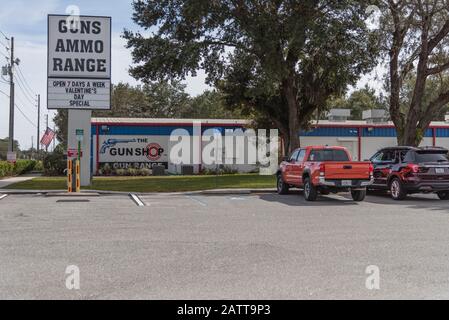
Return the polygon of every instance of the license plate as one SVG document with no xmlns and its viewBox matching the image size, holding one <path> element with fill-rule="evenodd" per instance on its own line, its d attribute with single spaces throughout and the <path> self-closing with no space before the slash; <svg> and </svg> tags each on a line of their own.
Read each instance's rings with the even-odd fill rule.
<svg viewBox="0 0 449 320">
<path fill-rule="evenodd" d="M 436 174 L 444 174 L 445 173 L 445 169 L 443 168 L 436 168 L 435 170 Z"/>
<path fill-rule="evenodd" d="M 343 185 L 341 186 L 352 186 L 352 180 L 342 180 L 341 184 Z"/>
</svg>

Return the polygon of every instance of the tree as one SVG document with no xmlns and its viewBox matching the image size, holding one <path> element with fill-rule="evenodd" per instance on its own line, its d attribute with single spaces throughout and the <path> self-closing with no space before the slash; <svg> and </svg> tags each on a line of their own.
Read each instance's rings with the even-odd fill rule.
<svg viewBox="0 0 449 320">
<path fill-rule="evenodd" d="M 398 133 L 398 144 L 417 146 L 421 142 L 425 131 L 436 114 L 439 114 L 449 101 L 449 90 L 447 86 L 441 85 L 434 89 L 434 94 L 427 95 L 426 90 L 430 83 L 435 84 L 443 77 L 447 76 L 449 68 L 449 53 L 448 49 L 449 41 L 449 6 L 447 0 L 385 0 L 380 2 L 384 13 L 381 19 L 381 28 L 383 32 L 386 45 L 383 52 L 388 55 L 389 71 L 387 86 L 390 92 L 390 100 L 389 104 L 390 114 Z"/>
<path fill-rule="evenodd" d="M 334 97 L 328 100 L 327 104 L 329 109 L 332 108 L 336 108 L 351 109 L 351 120 L 362 120 L 363 111 L 375 109 L 379 109 L 388 110 L 388 107 L 385 102 L 383 96 L 376 96 L 375 90 L 367 86 L 365 87 L 354 91 L 347 97 L 344 96 Z"/>
<path fill-rule="evenodd" d="M 224 96 L 222 92 L 215 90 L 210 91 L 208 90 L 203 93 L 195 97 L 191 98 L 188 104 L 182 107 L 179 113 L 179 118 L 207 119 L 238 119 L 245 118 L 238 109 L 234 109 L 229 108 L 227 104 Z"/>
<path fill-rule="evenodd" d="M 216 85 L 234 71 L 235 67 L 244 65 L 243 61 L 251 61 L 253 79 L 261 75 L 272 90 L 265 94 L 277 100 L 285 103 L 288 134 L 285 138 L 290 150 L 299 146 L 299 129 L 308 122 L 316 110 L 332 94 L 341 94 L 349 84 L 354 84 L 360 75 L 370 69 L 375 62 L 376 48 L 374 37 L 365 24 L 367 1 L 306 0 L 302 1 L 286 0 L 271 1 L 253 0 L 222 0 L 208 1 L 192 0 L 178 1 L 156 0 L 136 0 L 133 4 L 134 8 L 133 21 L 148 32 L 144 35 L 125 30 L 124 37 L 132 51 L 135 66 L 131 69 L 131 75 L 144 81 L 155 81 L 165 79 L 184 79 L 187 74 L 195 75 L 198 69 L 204 69 L 208 75 L 207 83 Z M 259 112 L 265 110 L 267 104 L 255 105 Z"/>
<path fill-rule="evenodd" d="M 3 139 L 0 139 L 0 160 L 5 160 L 7 159 L 7 155 L 9 142 L 9 138 L 7 137 Z M 14 150 L 16 151 L 20 151 L 20 147 L 18 141 L 16 140 L 14 140 Z"/>
<path fill-rule="evenodd" d="M 429 105 L 430 102 L 437 98 L 443 87 L 444 88 L 449 88 L 449 76 L 445 75 L 438 78 L 431 78 L 427 80 L 426 87 L 424 91 L 422 101 L 421 108 L 424 108 Z M 415 77 L 408 77 L 404 82 L 401 92 L 401 113 L 407 113 L 413 97 L 414 90 L 416 83 Z M 445 121 L 445 116 L 449 111 L 449 102 L 437 110 L 432 116 L 432 120 L 437 121 Z M 420 113 L 425 112 L 425 110 L 420 109 Z"/>
<path fill-rule="evenodd" d="M 59 109 L 53 119 L 53 121 L 55 124 L 56 128 L 55 133 L 56 131 L 56 138 L 63 146 L 67 146 L 68 128 L 68 111 L 64 109 Z"/>
</svg>

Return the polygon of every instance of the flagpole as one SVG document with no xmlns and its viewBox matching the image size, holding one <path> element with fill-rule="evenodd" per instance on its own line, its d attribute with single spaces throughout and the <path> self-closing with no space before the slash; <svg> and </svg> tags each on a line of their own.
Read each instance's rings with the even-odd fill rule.
<svg viewBox="0 0 449 320">
<path fill-rule="evenodd" d="M 48 113 L 46 116 L 46 129 L 48 133 Z M 48 153 L 48 143 L 46 146 L 46 153 Z"/>
<path fill-rule="evenodd" d="M 52 149 L 53 153 L 55 150 L 56 144 L 55 146 L 56 140 L 56 135 L 53 139 L 53 151 Z M 53 131 L 56 132 L 55 126 L 54 128 L 53 126 Z"/>
</svg>

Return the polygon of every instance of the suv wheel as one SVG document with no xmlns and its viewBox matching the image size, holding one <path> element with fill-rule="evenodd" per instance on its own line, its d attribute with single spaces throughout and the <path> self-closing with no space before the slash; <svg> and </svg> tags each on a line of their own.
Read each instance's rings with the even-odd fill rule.
<svg viewBox="0 0 449 320">
<path fill-rule="evenodd" d="M 308 176 L 304 181 L 304 194 L 305 200 L 310 201 L 315 201 L 317 198 L 318 194 L 317 190 L 313 184 L 312 183 L 310 178 Z"/>
<path fill-rule="evenodd" d="M 449 200 L 449 191 L 442 191 L 437 193 L 438 197 L 442 200 Z"/>
<path fill-rule="evenodd" d="M 357 202 L 359 202 L 364 201 L 364 200 L 366 196 L 367 191 L 366 189 L 364 190 L 353 190 L 351 191 L 352 199 Z"/>
<path fill-rule="evenodd" d="M 407 192 L 405 191 L 401 181 L 397 178 L 393 178 L 393 179 L 390 184 L 390 189 L 391 195 L 394 200 L 404 200 L 407 196 Z"/>
<path fill-rule="evenodd" d="M 289 186 L 286 184 L 284 182 L 282 178 L 282 174 L 279 174 L 277 177 L 277 193 L 281 195 L 283 195 L 288 194 L 289 190 Z"/>
</svg>

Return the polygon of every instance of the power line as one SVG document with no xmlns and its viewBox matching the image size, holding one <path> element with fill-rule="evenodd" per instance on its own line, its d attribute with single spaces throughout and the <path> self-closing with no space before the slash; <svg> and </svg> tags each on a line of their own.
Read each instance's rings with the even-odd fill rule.
<svg viewBox="0 0 449 320">
<path fill-rule="evenodd" d="M 15 98 L 18 99 L 22 106 L 30 106 L 30 104 L 33 105 L 34 109 L 35 108 L 37 107 L 35 105 L 28 102 L 29 101 L 22 100 L 20 96 L 16 95 Z"/>
<path fill-rule="evenodd" d="M 17 74 L 15 74 L 15 79 L 23 85 L 23 87 L 21 87 L 24 92 L 29 95 L 29 96 L 33 101 L 34 99 L 33 97 L 37 94 L 35 94 L 31 91 L 27 89 L 25 84 L 23 78 L 22 78 Z"/>
<path fill-rule="evenodd" d="M 9 57 L 2 52 L 0 50 L 0 55 L 2 55 L 4 57 L 8 60 L 9 60 Z"/>
<path fill-rule="evenodd" d="M 10 96 L 6 94 L 6 93 L 1 90 L 0 89 L 0 93 L 1 93 L 7 97 L 9 98 Z"/>
<path fill-rule="evenodd" d="M 32 94 L 37 95 L 36 93 L 31 87 L 26 80 L 26 78 L 22 72 L 21 68 L 18 64 L 17 66 L 17 71 L 18 69 L 19 73 L 23 80 L 25 85 L 29 90 Z"/>
<path fill-rule="evenodd" d="M 6 33 L 3 33 L 0 29 L 0 32 L 7 41 L 11 40 L 4 34 Z"/>
<path fill-rule="evenodd" d="M 15 105 L 16 107 L 25 119 L 32 125 L 36 128 L 37 128 L 36 124 L 25 115 L 25 114 L 16 103 Z"/>
<path fill-rule="evenodd" d="M 21 79 L 17 77 L 14 78 L 19 81 L 16 82 L 21 90 L 24 94 L 25 98 L 33 105 L 35 105 L 36 101 L 37 100 L 35 100 L 31 98 L 30 99 L 29 93 L 26 92 L 22 86 L 23 84 Z"/>
<path fill-rule="evenodd" d="M 9 48 L 9 47 L 2 42 L 0 38 L 0 45 L 2 45 L 8 52 Z"/>
</svg>

